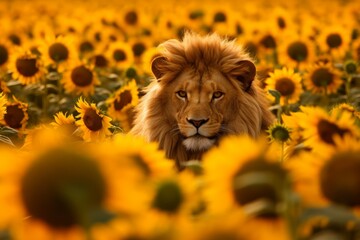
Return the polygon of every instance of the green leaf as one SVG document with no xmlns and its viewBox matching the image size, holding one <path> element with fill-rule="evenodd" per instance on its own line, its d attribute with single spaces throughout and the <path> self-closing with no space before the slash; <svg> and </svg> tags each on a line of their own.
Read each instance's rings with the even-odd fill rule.
<svg viewBox="0 0 360 240">
<path fill-rule="evenodd" d="M 279 104 L 280 103 L 280 99 L 281 95 L 279 91 L 272 89 L 268 90 L 268 91 L 275 99 L 275 104 Z"/>
</svg>

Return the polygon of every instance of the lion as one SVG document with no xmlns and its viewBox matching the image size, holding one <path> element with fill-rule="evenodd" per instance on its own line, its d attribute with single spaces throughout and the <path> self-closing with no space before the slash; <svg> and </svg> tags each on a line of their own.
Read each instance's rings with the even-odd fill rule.
<svg viewBox="0 0 360 240">
<path fill-rule="evenodd" d="M 200 160 L 203 153 L 213 146 L 218 144 L 221 137 L 226 135 L 241 134 L 247 134 L 255 138 L 273 122 L 274 118 L 273 114 L 268 110 L 269 104 L 264 92 L 259 86 L 259 81 L 256 77 L 256 68 L 253 61 L 243 48 L 234 42 L 221 37 L 215 33 L 205 36 L 200 36 L 194 33 L 186 32 L 182 41 L 174 39 L 166 41 L 159 46 L 159 55 L 152 60 L 151 68 L 155 77 L 151 83 L 146 87 L 144 95 L 135 109 L 136 113 L 134 125 L 130 133 L 144 137 L 149 141 L 155 141 L 159 143 L 159 148 L 164 150 L 168 158 L 176 160 L 177 167 L 181 169 L 184 163 L 190 160 Z"/>
</svg>

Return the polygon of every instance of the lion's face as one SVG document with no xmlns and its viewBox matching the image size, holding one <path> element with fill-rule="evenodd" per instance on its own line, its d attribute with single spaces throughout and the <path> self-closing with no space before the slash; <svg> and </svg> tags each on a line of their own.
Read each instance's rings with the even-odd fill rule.
<svg viewBox="0 0 360 240">
<path fill-rule="evenodd" d="M 196 151 L 205 150 L 211 147 L 226 130 L 226 124 L 229 120 L 229 106 L 234 104 L 230 99 L 236 99 L 235 93 L 231 84 L 221 72 L 215 69 L 210 70 L 201 75 L 197 74 L 193 71 L 189 69 L 183 71 L 177 78 L 167 86 L 167 92 L 172 95 L 167 104 L 175 109 L 170 113 L 176 121 L 179 132 L 181 136 L 183 145 L 189 150 Z"/>
</svg>

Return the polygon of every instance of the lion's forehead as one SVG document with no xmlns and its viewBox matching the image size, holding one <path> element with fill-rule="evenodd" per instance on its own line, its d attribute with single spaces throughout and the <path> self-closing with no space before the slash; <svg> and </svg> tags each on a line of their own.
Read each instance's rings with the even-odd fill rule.
<svg viewBox="0 0 360 240">
<path fill-rule="evenodd" d="M 196 94 L 196 93 L 201 95 L 206 94 L 211 94 L 215 91 L 225 91 L 232 88 L 232 86 L 229 79 L 224 76 L 219 70 L 213 69 L 206 72 L 202 73 L 192 70 L 186 70 L 179 75 L 177 82 L 181 88 L 189 93 Z"/>
</svg>

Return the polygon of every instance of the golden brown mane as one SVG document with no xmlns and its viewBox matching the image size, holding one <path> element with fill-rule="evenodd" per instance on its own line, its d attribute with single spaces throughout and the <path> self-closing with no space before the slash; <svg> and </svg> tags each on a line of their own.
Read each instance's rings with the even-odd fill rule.
<svg viewBox="0 0 360 240">
<path fill-rule="evenodd" d="M 189 122 L 189 114 L 200 116 L 202 111 L 206 114 L 217 116 L 216 121 L 210 116 L 209 126 L 218 126 L 218 136 L 229 134 L 248 134 L 256 138 L 262 130 L 266 129 L 273 120 L 273 116 L 268 110 L 268 102 L 262 91 L 258 86 L 258 81 L 255 76 L 256 70 L 251 58 L 243 49 L 232 41 L 220 38 L 218 35 L 214 34 L 203 37 L 190 33 L 186 33 L 182 41 L 176 40 L 169 40 L 160 45 L 160 56 L 153 60 L 152 69 L 156 78 L 146 89 L 146 95 L 141 99 L 137 109 L 137 114 L 134 127 L 130 133 L 143 136 L 149 141 L 155 141 L 159 143 L 159 147 L 165 150 L 167 157 L 175 159 L 178 164 L 191 159 L 199 159 L 206 149 L 188 149 L 183 145 L 184 134 L 187 138 L 185 128 L 193 127 Z M 201 107 L 190 99 L 178 97 L 176 89 L 181 88 L 193 96 L 203 91 L 216 91 L 211 88 L 221 89 L 225 94 L 221 101 L 201 99 L 196 100 L 202 103 Z M 194 83 L 199 90 L 195 91 L 188 88 Z M 206 141 L 207 138 L 199 138 L 195 138 Z"/>
</svg>

